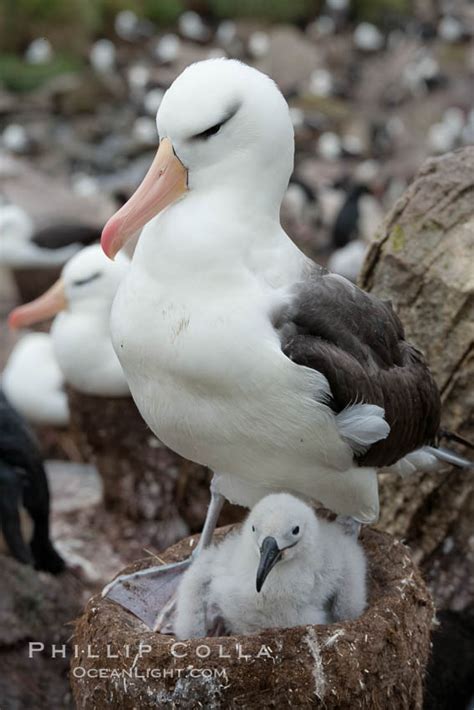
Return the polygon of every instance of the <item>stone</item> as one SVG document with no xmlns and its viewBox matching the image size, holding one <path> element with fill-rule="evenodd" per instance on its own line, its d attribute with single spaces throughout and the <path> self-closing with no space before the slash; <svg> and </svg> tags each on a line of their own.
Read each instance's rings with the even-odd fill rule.
<svg viewBox="0 0 474 710">
<path fill-rule="evenodd" d="M 474 441 L 474 359 L 473 355 L 474 329 L 474 177 L 474 146 L 465 148 L 426 162 L 410 186 L 388 215 L 368 253 L 360 281 L 362 287 L 383 299 L 390 299 L 404 326 L 407 339 L 423 351 L 441 392 L 442 406 L 441 427 Z M 474 478 L 471 471 L 452 468 L 445 473 L 428 473 L 400 479 L 385 473 L 381 478 L 381 527 L 406 541 L 429 582 L 437 604 L 444 608 L 461 610 L 474 602 L 472 523 L 474 515 Z M 444 445 L 472 459 L 473 450 L 442 440 Z"/>
</svg>

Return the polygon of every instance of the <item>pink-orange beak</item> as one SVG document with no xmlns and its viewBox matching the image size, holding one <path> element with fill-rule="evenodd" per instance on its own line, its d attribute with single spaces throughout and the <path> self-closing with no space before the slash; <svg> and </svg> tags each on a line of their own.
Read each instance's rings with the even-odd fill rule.
<svg viewBox="0 0 474 710">
<path fill-rule="evenodd" d="M 130 199 L 123 205 L 119 211 L 108 220 L 102 232 L 101 243 L 102 249 L 109 258 L 113 259 L 117 253 L 131 237 L 156 215 L 187 191 L 187 170 L 174 153 L 172 143 L 168 138 L 164 138 L 160 143 L 157 153 L 149 170 L 142 182 Z"/>
<path fill-rule="evenodd" d="M 20 306 L 14 309 L 9 315 L 8 322 L 10 328 L 17 329 L 25 327 L 50 319 L 68 306 L 65 294 L 64 283 L 61 277 L 55 284 L 42 295 L 29 303 Z"/>
</svg>

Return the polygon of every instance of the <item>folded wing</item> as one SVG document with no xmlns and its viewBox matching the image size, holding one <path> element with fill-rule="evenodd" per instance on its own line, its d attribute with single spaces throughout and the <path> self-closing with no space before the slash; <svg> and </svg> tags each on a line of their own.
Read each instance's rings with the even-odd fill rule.
<svg viewBox="0 0 474 710">
<path fill-rule="evenodd" d="M 332 397 L 329 404 L 335 413 L 339 413 L 356 404 L 376 405 L 384 410 L 384 417 L 390 428 L 389 435 L 366 448 L 354 446 L 355 458 L 360 465 L 381 467 L 391 465 L 411 451 L 433 441 L 439 428 L 440 402 L 438 389 L 421 353 L 405 340 L 403 328 L 390 303 L 379 299 L 361 290 L 340 276 L 315 270 L 297 289 L 291 305 L 279 323 L 283 352 L 295 363 L 320 371 L 329 381 Z"/>
</svg>

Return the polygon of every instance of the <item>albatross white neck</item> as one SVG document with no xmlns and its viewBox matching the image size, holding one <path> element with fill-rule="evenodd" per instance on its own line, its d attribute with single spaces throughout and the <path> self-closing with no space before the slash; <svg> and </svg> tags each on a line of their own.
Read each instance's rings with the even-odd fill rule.
<svg viewBox="0 0 474 710">
<path fill-rule="evenodd" d="M 261 191 L 243 189 L 222 185 L 209 190 L 192 189 L 180 200 L 169 207 L 147 224 L 140 237 L 133 261 L 155 277 L 165 272 L 169 276 L 175 269 L 177 278 L 183 274 L 183 270 L 196 271 L 220 270 L 227 274 L 232 264 L 237 266 L 247 262 L 251 252 L 269 249 L 287 238 L 279 224 L 280 196 L 274 194 L 272 199 Z"/>
</svg>

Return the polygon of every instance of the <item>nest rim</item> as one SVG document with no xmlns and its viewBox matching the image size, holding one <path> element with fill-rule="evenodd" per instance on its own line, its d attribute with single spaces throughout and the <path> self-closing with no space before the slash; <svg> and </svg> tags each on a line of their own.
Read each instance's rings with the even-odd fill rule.
<svg viewBox="0 0 474 710">
<path fill-rule="evenodd" d="M 347 676 L 347 690 L 350 694 L 350 702 L 360 702 L 360 707 L 381 708 L 392 693 L 399 696 L 393 707 L 421 707 L 423 677 L 429 651 L 431 625 L 434 613 L 430 595 L 405 546 L 385 533 L 372 529 L 365 529 L 360 537 L 368 558 L 369 590 L 368 608 L 358 619 L 326 625 L 292 627 L 287 629 L 267 629 L 249 636 L 225 636 L 178 641 L 175 637 L 153 632 L 131 613 L 108 599 L 94 596 L 76 625 L 76 642 L 81 648 L 89 644 L 99 644 L 104 652 L 104 635 L 112 633 L 114 650 L 125 643 L 134 648 L 142 644 L 152 648 L 146 662 L 171 669 L 177 665 L 171 646 L 178 644 L 187 661 L 198 667 L 216 668 L 225 664 L 230 672 L 241 673 L 236 648 L 273 648 L 285 670 L 282 680 L 275 673 L 275 657 L 269 669 L 268 658 L 255 658 L 244 674 L 252 677 L 261 704 L 261 693 L 291 692 L 292 703 L 324 702 L 325 707 L 346 707 L 337 681 Z M 113 684 L 107 684 L 107 692 L 118 693 L 114 707 L 132 708 L 139 701 L 140 707 L 148 708 L 146 697 L 166 698 L 166 702 L 178 702 L 178 707 L 194 707 L 175 696 L 177 686 L 162 679 L 154 680 L 147 696 L 141 697 L 139 687 L 126 700 Z M 88 659 L 81 655 L 72 662 L 72 683 L 78 707 L 89 707 L 90 700 L 87 681 L 74 677 L 76 667 L 87 665 Z M 160 556 L 165 562 L 182 560 L 197 535 L 173 545 Z M 128 573 L 152 565 L 153 557 L 130 564 L 123 572 Z M 227 689 L 220 687 L 215 693 L 224 695 L 214 707 L 225 707 L 234 702 L 234 696 L 226 696 Z M 209 655 L 200 658 L 199 648 L 211 648 Z M 249 697 L 244 705 L 250 708 L 260 706 Z M 218 538 L 222 538 L 233 526 L 218 530 Z M 383 559 L 389 562 L 382 574 L 378 567 Z M 370 695 L 367 706 L 361 694 L 367 691 Z M 239 676 L 238 687 L 249 682 Z M 126 658 L 117 663 L 122 668 L 126 668 Z M 384 685 L 381 690 L 374 683 L 375 678 Z M 207 695 L 204 699 L 212 707 L 211 698 Z M 384 703 L 377 697 L 384 693 Z"/>
</svg>

